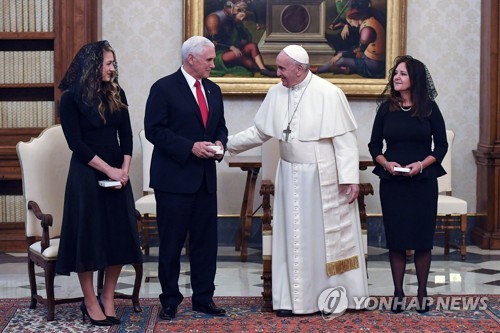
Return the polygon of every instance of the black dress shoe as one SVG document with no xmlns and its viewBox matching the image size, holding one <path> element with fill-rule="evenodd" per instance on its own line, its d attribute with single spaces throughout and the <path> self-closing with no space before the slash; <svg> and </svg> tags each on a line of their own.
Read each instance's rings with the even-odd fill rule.
<svg viewBox="0 0 500 333">
<path fill-rule="evenodd" d="M 293 312 L 291 311 L 293 310 L 277 310 L 276 313 L 277 316 L 280 317 L 290 317 L 294 316 Z"/>
<path fill-rule="evenodd" d="M 432 308 L 428 305 L 426 305 L 421 308 L 417 308 L 416 311 L 417 313 L 422 314 L 429 312 L 431 309 Z"/>
<path fill-rule="evenodd" d="M 430 300 L 425 293 L 425 296 L 417 296 L 417 299 L 418 303 L 416 309 L 417 312 L 421 314 L 423 314 L 429 312 L 431 309 L 430 304 Z"/>
<path fill-rule="evenodd" d="M 227 313 L 224 309 L 217 307 L 213 301 L 211 301 L 204 305 L 193 305 L 192 309 L 193 311 L 202 312 L 206 314 L 212 315 L 215 316 L 223 316 Z"/>
<path fill-rule="evenodd" d="M 104 306 L 101 301 L 100 296 L 97 297 L 98 301 L 99 305 L 100 305 L 101 309 L 108 320 L 109 321 L 116 325 L 120 325 L 121 324 L 121 320 L 118 318 L 114 316 L 110 316 L 106 315 L 104 308 Z"/>
<path fill-rule="evenodd" d="M 171 320 L 174 318 L 175 318 L 177 312 L 177 308 L 178 307 L 169 305 L 161 310 L 159 314 L 159 318 L 163 320 Z"/>
</svg>

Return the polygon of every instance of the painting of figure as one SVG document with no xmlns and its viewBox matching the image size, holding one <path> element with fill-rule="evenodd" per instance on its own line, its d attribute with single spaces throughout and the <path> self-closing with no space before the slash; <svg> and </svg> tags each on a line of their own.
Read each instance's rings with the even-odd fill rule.
<svg viewBox="0 0 500 333">
<path fill-rule="evenodd" d="M 279 18 L 280 22 L 290 34 L 304 34 L 304 39 L 301 44 L 305 47 L 317 48 L 318 40 L 312 41 L 307 35 L 307 30 L 311 25 L 311 13 L 315 8 L 306 6 L 304 2 L 290 1 L 244 0 L 205 0 L 204 35 L 216 44 L 216 66 L 211 76 L 221 76 L 230 75 L 234 76 L 255 77 L 257 73 L 267 77 L 276 77 L 276 71 L 271 67 L 266 65 L 258 43 L 266 45 L 265 36 L 272 36 L 272 31 L 266 31 L 267 11 L 273 12 L 274 3 L 281 13 Z M 326 63 L 311 63 L 313 71 L 318 74 L 341 74 L 348 75 L 355 74 L 370 78 L 379 78 L 385 76 L 385 67 L 386 11 L 382 0 L 319 0 L 309 5 L 322 9 L 324 14 L 320 21 L 324 24 L 318 31 L 324 31 L 323 42 L 325 47 L 321 50 L 321 56 L 330 56 Z M 277 49 L 287 45 L 282 41 Z M 275 55 L 275 51 L 270 53 L 269 60 Z"/>
<path fill-rule="evenodd" d="M 223 92 L 240 93 L 266 92 L 268 87 L 278 82 L 275 60 L 278 53 L 286 46 L 292 44 L 300 45 L 308 51 L 310 70 L 320 76 L 341 86 L 347 94 L 376 95 L 387 80 L 387 66 L 396 55 L 403 54 L 406 44 L 404 39 L 406 26 L 406 0 L 195 0 L 185 0 L 185 37 L 201 34 L 211 40 L 216 46 L 215 67 L 211 75 L 222 86 Z M 361 91 L 354 84 L 361 84 L 365 90 Z"/>
<path fill-rule="evenodd" d="M 244 76 L 254 76 L 258 73 L 267 77 L 276 77 L 276 71 L 265 66 L 264 61 L 257 45 L 253 40 L 254 38 L 244 21 L 248 18 L 249 14 L 252 15 L 252 23 L 256 29 L 263 26 L 257 27 L 256 13 L 249 11 L 249 2 L 252 6 L 254 1 L 246 0 L 236 0 L 232 1 L 223 1 L 221 8 L 207 14 L 204 19 L 205 25 L 204 35 L 214 43 L 216 48 L 215 68 L 211 72 L 211 76 L 223 76 L 227 75 Z"/>
</svg>

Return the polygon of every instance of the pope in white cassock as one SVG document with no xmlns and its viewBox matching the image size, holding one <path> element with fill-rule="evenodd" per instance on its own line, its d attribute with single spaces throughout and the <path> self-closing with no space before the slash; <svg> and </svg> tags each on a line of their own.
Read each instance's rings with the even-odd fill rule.
<svg viewBox="0 0 500 333">
<path fill-rule="evenodd" d="M 309 55 L 300 45 L 288 45 L 276 57 L 277 73 L 282 82 L 270 89 L 256 115 L 253 126 L 228 138 L 227 150 L 233 155 L 258 146 L 273 137 L 279 140 L 280 159 L 277 170 L 273 211 L 272 266 L 272 284 L 273 306 L 279 316 L 290 316 L 294 314 L 307 314 L 320 311 L 317 299 L 325 289 L 340 286 L 346 288 L 349 308 L 355 308 L 353 297 L 369 296 L 357 201 L 359 190 L 359 154 L 355 132 L 357 126 L 345 96 L 339 88 L 309 71 Z"/>
</svg>

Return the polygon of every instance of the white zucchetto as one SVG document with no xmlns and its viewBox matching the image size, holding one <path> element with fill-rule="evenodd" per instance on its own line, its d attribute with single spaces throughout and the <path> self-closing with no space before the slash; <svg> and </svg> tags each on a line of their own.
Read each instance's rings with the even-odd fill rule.
<svg viewBox="0 0 500 333">
<path fill-rule="evenodd" d="M 289 57 L 298 62 L 304 64 L 309 64 L 309 57 L 307 52 L 302 46 L 296 45 L 287 45 L 283 50 Z"/>
</svg>

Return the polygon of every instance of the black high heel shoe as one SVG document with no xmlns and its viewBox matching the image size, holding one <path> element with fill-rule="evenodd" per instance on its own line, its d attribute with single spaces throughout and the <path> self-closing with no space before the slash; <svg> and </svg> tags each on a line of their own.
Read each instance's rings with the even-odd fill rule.
<svg viewBox="0 0 500 333">
<path fill-rule="evenodd" d="M 401 295 L 396 295 L 396 293 L 395 293 L 391 303 L 391 312 L 395 313 L 399 313 L 404 312 L 405 308 L 405 305 L 406 301 L 404 293 Z"/>
<path fill-rule="evenodd" d="M 103 312 L 107 319 L 108 320 L 114 324 L 119 325 L 121 324 L 121 320 L 119 318 L 112 316 L 110 316 L 106 315 L 103 304 L 102 303 L 100 297 L 98 297 L 98 301 L 101 308 Z"/>
<path fill-rule="evenodd" d="M 101 326 L 112 326 L 113 324 L 112 322 L 108 320 L 108 318 L 101 320 L 95 320 L 91 317 L 90 316 L 86 307 L 85 302 L 84 304 L 83 300 L 80 306 L 80 309 L 82 313 L 82 320 L 85 321 L 85 316 L 88 316 L 92 325 Z"/>
<path fill-rule="evenodd" d="M 417 295 L 417 299 L 418 303 L 416 309 L 417 313 L 421 314 L 429 312 L 430 310 L 429 299 L 428 301 L 427 293 L 424 294 L 426 295 L 420 296 Z"/>
</svg>

